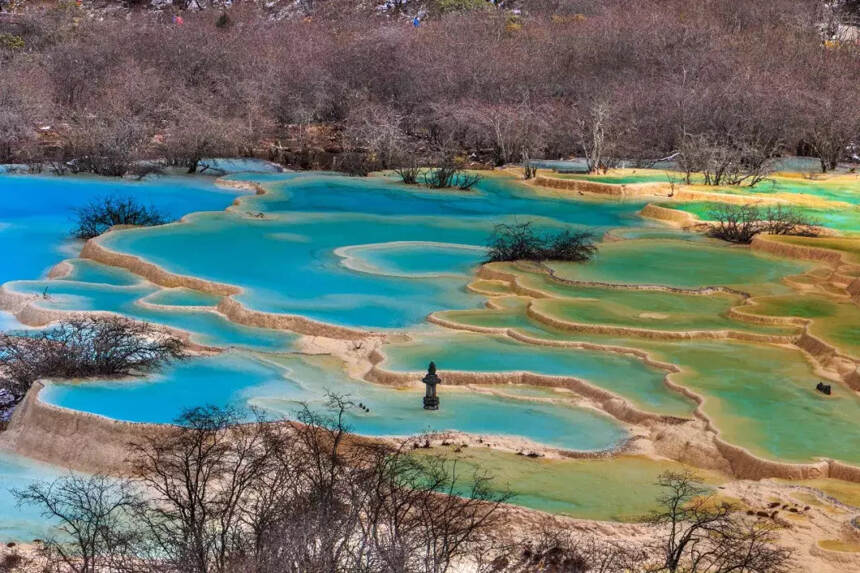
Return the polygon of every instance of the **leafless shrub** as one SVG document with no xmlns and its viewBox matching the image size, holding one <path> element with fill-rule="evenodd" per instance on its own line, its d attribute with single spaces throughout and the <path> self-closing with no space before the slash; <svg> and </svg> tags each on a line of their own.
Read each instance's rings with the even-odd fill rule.
<svg viewBox="0 0 860 573">
<path fill-rule="evenodd" d="M 516 224 L 501 224 L 496 226 L 489 242 L 488 262 L 526 260 L 534 261 L 555 260 L 582 262 L 590 260 L 597 252 L 597 248 L 594 244 L 594 235 L 589 232 L 574 232 L 566 230 L 554 235 L 540 236 L 530 222 Z"/>
<path fill-rule="evenodd" d="M 462 171 L 457 174 L 455 179 L 457 187 L 461 190 L 469 190 L 482 179 L 482 175 L 475 173 L 467 173 Z"/>
<path fill-rule="evenodd" d="M 11 392 L 17 397 L 22 397 L 34 381 L 42 377 L 75 378 L 102 376 L 121 376 L 136 372 L 146 372 L 157 368 L 169 360 L 182 358 L 184 353 L 181 341 L 150 324 L 119 317 L 101 317 L 88 316 L 80 318 L 70 318 L 30 336 L 17 335 L 4 333 L 0 334 L 0 371 L 4 376 Z"/>
<path fill-rule="evenodd" d="M 745 184 L 752 187 L 763 180 L 771 172 L 771 166 L 779 148 L 779 143 L 772 141 L 733 141 L 729 138 L 718 138 L 708 134 L 691 135 L 686 133 L 682 138 L 681 150 L 678 158 L 680 167 L 685 174 L 685 180 L 689 185 L 693 173 L 702 173 L 705 185 L 738 185 Z"/>
<path fill-rule="evenodd" d="M 193 571 L 253 570 L 265 572 L 346 571 L 444 571 L 471 548 L 480 535 L 495 524 L 498 506 L 507 496 L 490 493 L 483 476 L 475 476 L 470 487 L 461 489 L 455 465 L 434 457 L 419 458 L 406 451 L 385 446 L 356 444 L 349 435 L 344 416 L 351 403 L 343 397 L 332 395 L 327 412 L 299 411 L 299 424 L 270 424 L 261 419 L 240 425 L 234 412 L 205 407 L 187 412 L 168 436 L 146 440 L 133 448 L 137 479 L 153 494 L 139 520 L 171 566 Z"/>
<path fill-rule="evenodd" d="M 391 166 L 397 154 L 401 152 L 407 139 L 402 127 L 405 118 L 394 110 L 388 107 L 376 104 L 366 104 L 351 111 L 345 127 L 344 134 L 353 147 L 365 150 L 383 169 Z"/>
<path fill-rule="evenodd" d="M 417 184 L 421 172 L 420 168 L 414 159 L 400 161 L 400 166 L 396 167 L 394 170 L 404 184 L 411 185 Z"/>
<path fill-rule="evenodd" d="M 99 475 L 89 476 L 70 474 L 48 483 L 35 482 L 23 490 L 12 490 L 19 505 L 35 505 L 41 510 L 44 517 L 57 524 L 58 534 L 44 539 L 37 550 L 47 562 L 53 566 L 52 570 L 79 573 L 93 573 L 106 570 L 122 570 L 114 567 L 125 561 L 131 548 L 138 541 L 138 535 L 132 524 L 135 508 L 139 506 L 138 498 L 128 482 Z"/>
<path fill-rule="evenodd" d="M 159 211 L 153 207 L 139 204 L 134 198 L 128 197 L 124 198 L 108 196 L 93 201 L 89 204 L 75 210 L 77 225 L 72 234 L 79 239 L 89 239 L 100 235 L 115 225 L 153 226 L 168 223 L 167 218 Z"/>
<path fill-rule="evenodd" d="M 779 573 L 786 571 L 792 552 L 777 545 L 776 529 L 772 524 L 748 518 L 737 511 L 735 506 L 718 500 L 698 483 L 696 476 L 688 472 L 664 472 L 656 482 L 666 491 L 658 500 L 661 509 L 650 514 L 648 521 L 662 531 L 661 539 L 654 549 L 659 558 L 653 570 L 672 572 L 681 571 L 696 573 L 727 573 L 731 571 L 754 571 L 762 573 Z"/>
<path fill-rule="evenodd" d="M 456 184 L 458 176 L 460 172 L 460 168 L 455 165 L 453 161 L 446 161 L 438 166 L 427 170 L 423 174 L 423 178 L 424 182 L 428 187 L 436 189 L 450 188 Z"/>
<path fill-rule="evenodd" d="M 134 161 L 140 156 L 141 146 L 145 137 L 145 129 L 137 121 L 120 118 L 101 119 L 86 117 L 75 122 L 67 131 L 64 145 L 67 149 L 63 155 L 73 158 L 70 165 L 74 172 L 90 172 L 101 175 L 118 177 L 126 174 Z"/>
<path fill-rule="evenodd" d="M 364 153 L 358 152 L 345 152 L 337 155 L 334 160 L 333 168 L 350 176 L 356 176 L 365 177 L 374 171 L 381 169 L 382 165 L 378 162 Z"/>
<path fill-rule="evenodd" d="M 814 220 L 797 209 L 779 204 L 772 206 L 762 207 L 750 204 L 739 205 L 719 203 L 712 207 L 708 212 L 708 218 L 715 223 L 709 228 L 709 234 L 714 237 L 731 242 L 740 243 L 749 243 L 756 234 L 763 233 L 782 235 L 795 235 L 814 236 L 816 224 Z"/>
<path fill-rule="evenodd" d="M 527 539 L 510 547 L 495 559 L 490 570 L 502 573 L 550 572 L 581 573 L 593 572 L 604 573 L 623 573 L 639 570 L 646 555 L 642 550 L 632 546 L 600 541 L 593 538 L 572 535 L 567 531 L 545 527 L 533 533 Z"/>
</svg>

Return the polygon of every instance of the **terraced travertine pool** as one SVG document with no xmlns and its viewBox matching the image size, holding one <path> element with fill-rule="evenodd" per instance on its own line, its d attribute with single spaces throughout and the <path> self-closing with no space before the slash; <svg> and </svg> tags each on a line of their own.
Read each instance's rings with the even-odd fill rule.
<svg viewBox="0 0 860 573">
<path fill-rule="evenodd" d="M 589 453 L 622 447 L 635 430 L 572 392 L 518 385 L 442 387 L 442 410 L 424 412 L 417 373 L 434 359 L 444 380 L 446 371 L 511 373 L 522 372 L 580 379 L 651 414 L 693 420 L 696 402 L 666 384 L 667 369 L 643 360 L 642 353 L 681 369 L 669 378 L 704 398 L 702 410 L 724 439 L 768 459 L 805 463 L 824 456 L 860 466 L 860 398 L 838 381 L 830 398 L 814 392 L 819 373 L 792 341 L 801 327 L 767 322 L 768 316 L 811 318 L 810 331 L 850 355 L 857 350 L 856 305 L 850 301 L 800 292 L 782 280 L 812 271 L 816 265 L 725 245 L 637 217 L 644 203 L 543 196 L 507 177 L 487 176 L 473 192 L 440 192 L 404 187 L 388 177 L 352 178 L 326 174 L 266 174 L 230 176 L 266 186 L 266 195 L 246 195 L 230 209 L 236 193 L 217 188 L 210 179 L 160 179 L 139 183 L 41 177 L 0 177 L 0 198 L 14 209 L 0 212 L 0 240 L 8 246 L 27 241 L 26 253 L 2 269 L 3 290 L 30 296 L 28 320 L 54 318 L 66 312 L 105 310 L 183 330 L 217 352 L 175 364 L 155 376 L 116 381 L 50 381 L 39 397 L 45 403 L 125 421 L 167 423 L 188 407 L 205 404 L 253 406 L 273 417 L 293 417 L 302 403 L 321 408 L 327 392 L 346 393 L 366 407 L 348 414 L 353 431 L 370 436 L 403 436 L 429 431 L 451 431 Z M 179 224 L 111 232 L 96 240 L 104 248 L 152 263 L 171 273 L 237 288 L 233 298 L 247 310 L 292 315 L 387 336 L 378 369 L 415 379 L 410 386 L 367 383 L 338 356 L 305 354 L 315 340 L 296 332 L 236 324 L 222 310 L 223 296 L 183 287 L 155 285 L 139 268 L 124 269 L 77 257 L 81 244 L 67 240 L 69 208 L 116 189 L 165 207 L 176 217 L 192 212 Z M 495 450 L 470 448 L 471 462 L 521 486 L 515 504 L 595 519 L 629 519 L 650 509 L 645 493 L 660 470 L 679 466 L 666 458 L 616 456 L 595 460 L 537 460 Z M 544 268 L 518 264 L 493 264 L 480 271 L 488 235 L 499 222 L 533 221 L 540 230 L 584 227 L 620 240 L 601 243 L 598 257 L 588 264 L 548 263 Z M 43 470 L 20 470 L 22 460 L 0 457 L 0 467 L 28 477 Z M 46 270 L 66 258 L 63 275 L 44 279 Z M 736 307 L 766 320 L 744 319 L 731 312 Z M 695 338 L 664 339 L 694 331 Z M 44 208 L 44 232 L 35 224 Z M 28 195 L 48 198 L 31 206 Z M 622 347 L 632 352 L 608 351 L 605 346 Z M 430 314 L 445 326 L 427 324 Z M 8 328 L 23 327 L 7 316 Z M 516 284 L 498 275 L 515 275 Z"/>
</svg>

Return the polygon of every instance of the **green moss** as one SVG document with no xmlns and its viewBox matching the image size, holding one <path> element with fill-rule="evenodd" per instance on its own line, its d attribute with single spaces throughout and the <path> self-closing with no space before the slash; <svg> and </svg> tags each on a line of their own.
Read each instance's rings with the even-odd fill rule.
<svg viewBox="0 0 860 573">
<path fill-rule="evenodd" d="M 484 0 L 435 0 L 434 4 L 436 11 L 442 14 L 449 13 L 482 10 L 487 9 L 487 2 Z"/>
<path fill-rule="evenodd" d="M 24 39 L 20 36 L 8 33 L 0 33 L 0 48 L 8 50 L 13 50 L 15 51 L 24 49 L 25 45 Z"/>
</svg>

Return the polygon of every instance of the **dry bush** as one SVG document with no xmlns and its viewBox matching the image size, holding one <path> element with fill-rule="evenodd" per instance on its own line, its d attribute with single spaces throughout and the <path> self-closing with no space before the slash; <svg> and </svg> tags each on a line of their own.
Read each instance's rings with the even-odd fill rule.
<svg viewBox="0 0 860 573">
<path fill-rule="evenodd" d="M 132 197 L 121 197 L 107 196 L 102 198 L 94 200 L 87 205 L 75 210 L 77 222 L 72 234 L 77 238 L 86 240 L 100 235 L 116 225 L 152 226 L 166 224 L 168 220 L 165 215 L 152 206 L 146 206 L 139 203 Z"/>
<path fill-rule="evenodd" d="M 795 208 L 779 204 L 765 207 L 749 204 L 740 205 L 728 204 L 717 204 L 708 211 L 708 218 L 715 223 L 707 230 L 710 236 L 731 242 L 744 244 L 751 242 L 754 236 L 761 233 L 780 235 L 791 235 L 816 236 L 816 221 Z"/>
<path fill-rule="evenodd" d="M 516 224 L 501 224 L 496 226 L 489 242 L 488 262 L 527 260 L 532 261 L 557 260 L 580 262 L 586 262 L 597 254 L 597 248 L 594 244 L 594 234 L 588 231 L 576 232 L 565 230 L 555 234 L 539 235 L 530 222 Z"/>
<path fill-rule="evenodd" d="M 18 398 L 23 396 L 35 380 L 44 377 L 67 378 L 114 377 L 155 370 L 169 360 L 182 358 L 184 354 L 182 342 L 154 325 L 119 317 L 87 317 L 65 319 L 54 326 L 30 335 L 0 334 L 0 374 L 8 389 Z"/>
<path fill-rule="evenodd" d="M 698 573 L 728 573 L 734 571 L 754 571 L 760 573 L 782 573 L 788 570 L 792 552 L 778 545 L 776 528 L 773 524 L 745 516 L 732 504 L 720 502 L 700 484 L 700 480 L 691 472 L 663 472 L 657 482 L 665 491 L 658 499 L 661 508 L 648 517 L 649 522 L 659 528 L 663 534 L 653 548 L 653 555 L 657 560 L 654 566 L 645 570 Z"/>
</svg>

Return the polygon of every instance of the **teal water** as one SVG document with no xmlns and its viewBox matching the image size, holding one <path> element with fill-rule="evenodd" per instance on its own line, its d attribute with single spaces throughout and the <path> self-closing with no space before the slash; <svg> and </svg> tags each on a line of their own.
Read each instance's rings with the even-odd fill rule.
<svg viewBox="0 0 860 573">
<path fill-rule="evenodd" d="M 212 357 L 191 359 L 177 363 L 158 375 L 140 380 L 71 383 L 59 382 L 47 385 L 39 397 L 47 403 L 127 421 L 164 423 L 173 421 L 184 409 L 204 404 L 245 408 L 256 405 L 276 417 L 294 417 L 303 402 L 318 412 L 324 408 L 326 392 L 335 392 L 367 407 L 369 412 L 354 408 L 348 413 L 347 420 L 353 431 L 364 435 L 387 436 L 406 436 L 428 431 L 454 430 L 472 433 L 522 436 L 548 445 L 577 450 L 599 450 L 613 447 L 626 437 L 626 431 L 611 418 L 593 410 L 564 404 L 552 404 L 511 399 L 456 389 L 444 389 L 445 407 L 435 412 L 424 411 L 422 404 L 423 387 L 397 390 L 350 379 L 340 371 L 337 364 L 298 356 L 283 356 L 276 361 L 263 361 L 243 353 L 232 352 Z"/>
<path fill-rule="evenodd" d="M 19 507 L 11 489 L 23 490 L 35 482 L 53 480 L 64 473 L 60 468 L 36 462 L 10 453 L 0 452 L 0 542 L 30 542 L 36 539 L 43 539 L 52 533 L 51 525 L 34 506 L 26 505 Z"/>
<path fill-rule="evenodd" d="M 331 323 L 371 328 L 397 328 L 421 324 L 428 313 L 447 308 L 479 308 L 483 299 L 465 291 L 466 278 L 439 277 L 403 278 L 356 272 L 345 267 L 334 250 L 345 247 L 398 241 L 446 243 L 484 247 L 496 223 L 527 219 L 545 227 L 592 225 L 597 231 L 634 224 L 639 203 L 580 202 L 551 199 L 535 200 L 535 196 L 511 179 L 486 178 L 475 193 L 412 190 L 380 178 L 362 179 L 319 175 L 303 176 L 288 173 L 280 185 L 273 184 L 274 176 L 266 176 L 275 190 L 268 195 L 248 197 L 234 212 L 202 214 L 187 218 L 189 223 L 153 229 L 137 229 L 105 236 L 103 242 L 107 247 L 143 257 L 171 271 L 240 286 L 245 291 L 236 298 L 254 310 L 301 315 Z M 407 265 L 420 271 L 439 268 L 439 247 L 412 247 L 407 255 L 378 261 L 383 267 Z M 265 213 L 265 218 L 249 217 L 245 213 Z M 480 259 L 467 257 L 464 266 Z"/>
<path fill-rule="evenodd" d="M 373 274 L 377 274 L 417 278 L 456 274 L 470 276 L 486 258 L 486 249 L 467 246 L 450 245 L 427 243 L 409 243 L 396 242 L 373 245 L 362 245 L 348 248 L 337 254 L 344 257 L 343 264 L 349 268 Z"/>
<path fill-rule="evenodd" d="M 386 369 L 396 371 L 419 371 L 425 368 L 429 360 L 434 360 L 440 369 L 485 372 L 504 372 L 527 371 L 541 374 L 577 377 L 623 396 L 638 406 L 660 413 L 690 416 L 695 406 L 692 401 L 666 387 L 663 381 L 664 371 L 649 367 L 631 356 L 596 351 L 528 345 L 507 338 L 463 333 L 445 333 L 444 335 L 420 337 L 415 343 L 386 345 L 383 350 L 387 359 L 382 366 Z"/>
<path fill-rule="evenodd" d="M 0 247 L 5 255 L 0 269 L 0 284 L 9 280 L 39 277 L 50 267 L 71 255 L 76 255 L 80 246 L 79 242 L 71 240 L 69 234 L 74 226 L 74 209 L 83 206 L 100 197 L 112 195 L 132 197 L 145 204 L 152 204 L 171 218 L 178 218 L 192 211 L 221 210 L 231 204 L 237 193 L 216 187 L 211 177 L 160 177 L 139 181 L 133 181 L 94 177 L 62 177 L 0 174 Z"/>
<path fill-rule="evenodd" d="M 259 173 L 231 176 L 272 186 L 272 194 L 247 197 L 236 209 L 191 215 L 184 224 L 111 233 L 103 239 L 107 247 L 146 258 L 172 271 L 243 287 L 239 300 L 253 309 L 298 314 L 332 323 L 369 328 L 412 329 L 413 343 L 385 345 L 386 369 L 418 372 L 435 359 L 443 377 L 446 370 L 523 371 L 583 378 L 653 412 L 689 416 L 695 404 L 664 386 L 663 373 L 632 357 L 592 351 L 524 345 L 508 339 L 425 327 L 427 313 L 457 308 L 469 324 L 512 327 L 553 340 L 577 337 L 547 328 L 525 317 L 517 300 L 508 298 L 505 311 L 478 313 L 487 300 L 465 290 L 495 224 L 531 220 L 540 228 L 584 227 L 633 240 L 602 244 L 598 258 L 586 265 L 554 264 L 559 274 L 571 279 L 693 287 L 720 284 L 770 293 L 786 291 L 779 278 L 805 271 L 809 266 L 721 245 L 644 223 L 634 214 L 643 204 L 538 197 L 512 179 L 486 177 L 471 194 L 405 188 L 389 178 L 350 178 L 325 174 Z M 442 410 L 428 413 L 421 406 L 422 386 L 398 389 L 351 380 L 333 358 L 290 355 L 295 335 L 234 325 L 212 310 L 219 298 L 184 289 L 162 289 L 123 270 L 72 258 L 72 274 L 57 280 L 35 280 L 60 259 L 76 256 L 79 245 L 67 240 L 69 207 L 113 187 L 168 208 L 176 217 L 189 211 L 219 211 L 236 196 L 213 187 L 210 179 L 161 179 L 140 183 L 96 179 L 0 176 L 0 198 L 14 197 L 0 213 L 0 242 L 18 250 L 0 270 L 0 281 L 12 290 L 46 296 L 35 303 L 51 309 L 108 311 L 188 330 L 197 342 L 235 348 L 221 355 L 179 362 L 153 377 L 119 381 L 57 382 L 47 386 L 41 397 L 50 403 L 124 420 L 169 423 L 185 408 L 206 404 L 256 406 L 274 417 L 294 417 L 302 401 L 320 411 L 327 391 L 347 394 L 371 410 L 352 409 L 347 419 L 356 433 L 378 436 L 450 430 L 525 437 L 548 445 L 580 450 L 612 448 L 627 437 L 621 425 L 593 409 L 576 407 L 559 394 L 519 387 L 504 388 L 506 398 L 442 384 Z M 684 383 L 707 397 L 706 409 L 728 440 L 775 459 L 808 460 L 819 454 L 854 462 L 858 400 L 842 392 L 828 400 L 813 393 L 815 376 L 800 354 L 788 349 L 724 343 L 664 343 L 608 337 L 579 337 L 583 340 L 644 348 L 685 367 Z M 722 327 L 725 304 L 710 299 L 561 287 L 567 294 L 598 300 L 587 318 L 619 322 L 653 320 L 639 312 L 688 313 L 691 323 Z M 15 517 L 0 495 L 0 525 L 15 523 Z M 18 467 L 10 475 L 34 475 Z M 15 321 L 0 314 L 0 326 Z M 539 505 L 540 491 L 527 503 Z"/>
<path fill-rule="evenodd" d="M 183 307 L 192 306 L 214 306 L 218 301 L 211 296 L 182 289 L 162 289 L 144 280 L 134 281 L 134 275 L 121 269 L 115 269 L 115 284 L 99 282 L 83 282 L 72 280 L 11 281 L 4 286 L 11 291 L 39 296 L 35 303 L 40 308 L 68 311 L 106 311 L 122 314 L 129 317 L 183 330 L 190 332 L 194 341 L 202 344 L 220 346 L 235 346 L 263 350 L 284 350 L 290 348 L 297 336 L 288 332 L 243 326 L 230 321 L 217 312 Z M 81 262 L 92 277 L 95 268 L 103 266 L 87 261 L 72 261 L 76 269 Z M 145 298 L 149 302 L 172 306 L 168 308 L 151 307 L 140 304 L 140 300 Z"/>
</svg>

